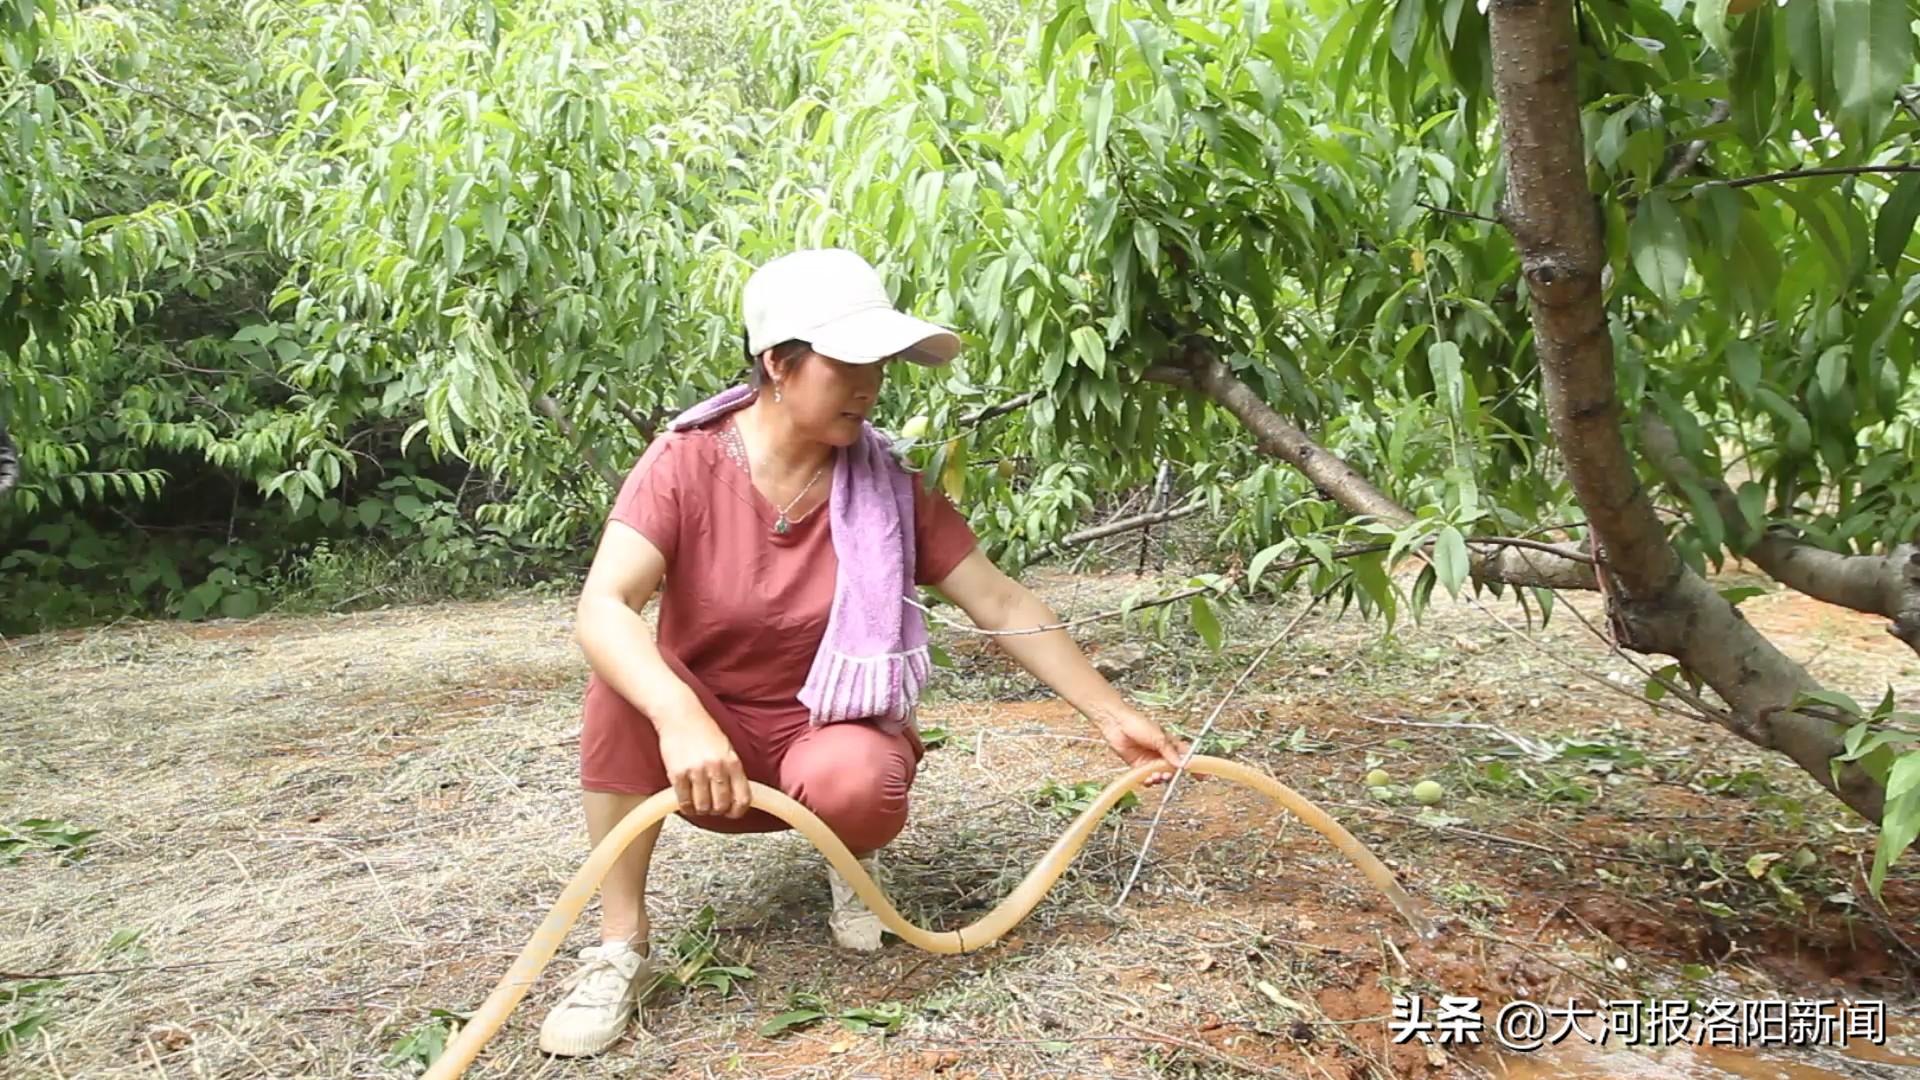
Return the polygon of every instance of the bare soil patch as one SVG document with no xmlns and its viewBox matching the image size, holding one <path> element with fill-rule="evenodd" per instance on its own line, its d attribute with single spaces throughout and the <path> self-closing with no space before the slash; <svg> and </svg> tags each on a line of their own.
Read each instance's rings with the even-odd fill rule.
<svg viewBox="0 0 1920 1080">
<path fill-rule="evenodd" d="M 548 1061 L 534 1050 L 534 1030 L 570 963 L 560 958 L 472 1071 L 474 1076 L 1497 1076 L 1506 1065 L 1391 1044 L 1386 1023 L 1394 993 L 1475 994 L 1492 1006 L 1518 996 L 1882 997 L 1895 1018 L 1913 1016 L 1920 944 L 1920 871 L 1910 855 L 1887 884 L 1885 910 L 1864 894 L 1873 833 L 1789 766 L 1706 725 L 1655 712 L 1622 693 L 1642 678 L 1560 610 L 1543 631 L 1489 597 L 1508 628 L 1463 601 L 1383 640 L 1378 627 L 1316 611 L 1221 715 L 1209 750 L 1258 764 L 1336 814 L 1452 925 L 1442 940 L 1419 943 L 1331 845 L 1247 792 L 1219 782 L 1182 783 L 1131 898 L 1116 908 L 1160 794 L 1114 816 L 1035 915 L 997 946 L 964 958 L 929 957 L 896 944 L 871 957 L 833 950 L 824 926 L 827 888 L 818 854 L 792 835 L 717 837 L 674 822 L 662 837 L 652 907 L 658 945 L 710 905 L 720 960 L 755 972 L 732 993 L 669 993 L 646 1010 L 649 1033 L 592 1062 Z M 574 775 L 584 676 L 565 600 L 518 599 L 189 627 L 137 624 L 0 643 L 0 781 L 7 823 L 43 817 L 98 831 L 78 861 L 35 847 L 0 873 L 0 985 L 53 984 L 0 1008 L 0 1027 L 39 1009 L 43 1024 L 0 1062 L 21 1076 L 405 1076 L 386 1055 L 441 1010 L 470 1010 L 492 986 L 586 852 Z M 955 662 L 922 715 L 950 737 L 925 760 L 909 830 L 886 854 L 890 894 L 921 925 L 958 926 L 994 906 L 1067 823 L 1034 796 L 1045 784 L 1105 783 L 1120 766 L 1086 723 L 976 638 L 939 630 Z M 1748 616 L 1832 684 L 1862 695 L 1920 687 L 1920 664 L 1870 620 L 1782 592 L 1747 601 Z M 1224 654 L 1179 634 L 1128 659 L 1116 680 L 1153 714 L 1192 733 L 1292 609 L 1238 611 Z M 842 1010 L 899 1003 L 906 1018 L 887 1038 L 827 1023 L 768 1039 L 755 1029 L 802 993 Z M 1143 579 L 1035 575 L 1036 587 L 1069 616 L 1109 609 Z M 1109 623 L 1083 634 L 1093 650 L 1117 650 L 1141 636 Z M 1447 800 L 1424 811 L 1405 792 L 1424 777 L 1445 783 Z M 1884 1063 L 1822 1060 L 1823 1075 L 1877 1076 Z M 1754 859 L 1795 867 L 1777 882 L 1748 873 Z M 1376 795 L 1360 779 L 1377 766 L 1394 784 Z M 592 911 L 569 948 L 590 942 Z"/>
</svg>

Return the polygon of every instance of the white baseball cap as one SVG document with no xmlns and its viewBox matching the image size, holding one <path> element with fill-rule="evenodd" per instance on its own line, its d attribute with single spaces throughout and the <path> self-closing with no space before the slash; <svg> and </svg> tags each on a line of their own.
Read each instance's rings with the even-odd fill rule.
<svg viewBox="0 0 1920 1080">
<path fill-rule="evenodd" d="M 832 248 L 799 250 L 776 258 L 756 269 L 744 286 L 743 305 L 748 350 L 756 356 L 783 342 L 796 339 L 808 342 L 815 352 L 843 362 L 861 364 L 878 362 L 896 356 L 930 366 L 947 364 L 959 353 L 961 341 L 952 331 L 895 310 L 878 271 L 854 251 Z"/>
</svg>

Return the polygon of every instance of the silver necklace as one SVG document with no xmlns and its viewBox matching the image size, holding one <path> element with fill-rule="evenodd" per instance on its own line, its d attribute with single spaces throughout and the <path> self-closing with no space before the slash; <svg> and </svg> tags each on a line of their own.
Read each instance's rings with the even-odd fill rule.
<svg viewBox="0 0 1920 1080">
<path fill-rule="evenodd" d="M 773 528 L 775 533 L 781 535 L 787 535 L 791 528 L 791 523 L 788 517 L 788 511 L 804 497 L 823 473 L 825 468 L 824 463 L 809 480 L 800 493 L 779 510 L 778 516 Z"/>
</svg>

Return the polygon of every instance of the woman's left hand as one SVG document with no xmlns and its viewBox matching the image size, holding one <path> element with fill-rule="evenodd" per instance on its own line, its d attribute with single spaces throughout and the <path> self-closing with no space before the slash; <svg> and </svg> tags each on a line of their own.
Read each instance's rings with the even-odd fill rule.
<svg viewBox="0 0 1920 1080">
<path fill-rule="evenodd" d="M 1168 767 L 1151 775 L 1147 783 L 1151 786 L 1169 781 L 1187 753 L 1187 744 L 1167 735 L 1161 727 L 1146 716 L 1129 709 L 1098 722 L 1101 734 L 1118 755 L 1131 766 L 1160 762 Z"/>
</svg>

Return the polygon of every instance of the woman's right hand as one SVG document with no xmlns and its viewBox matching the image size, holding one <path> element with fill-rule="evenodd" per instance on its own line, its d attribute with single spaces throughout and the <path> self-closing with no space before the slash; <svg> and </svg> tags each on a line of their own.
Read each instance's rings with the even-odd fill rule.
<svg viewBox="0 0 1920 1080">
<path fill-rule="evenodd" d="M 701 716 L 665 726 L 658 733 L 662 760 L 683 812 L 739 818 L 750 809 L 750 792 L 743 766 L 725 734 L 709 716 Z"/>
</svg>

